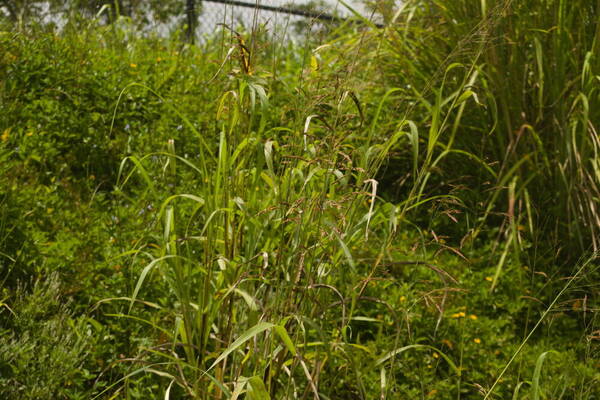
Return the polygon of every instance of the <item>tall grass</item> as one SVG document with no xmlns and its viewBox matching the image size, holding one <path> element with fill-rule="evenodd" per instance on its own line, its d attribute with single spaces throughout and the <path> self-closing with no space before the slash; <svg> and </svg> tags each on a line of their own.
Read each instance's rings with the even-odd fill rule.
<svg viewBox="0 0 600 400">
<path fill-rule="evenodd" d="M 308 74 L 298 70 L 298 88 L 316 90 L 318 94 L 292 100 L 290 105 L 269 103 L 269 88 L 283 83 L 272 79 L 276 71 L 256 71 L 251 74 L 233 64 L 230 74 L 214 78 L 227 89 L 216 101 L 215 131 L 198 132 L 190 122 L 187 126 L 201 144 L 194 162 L 183 156 L 175 141 L 170 140 L 164 152 L 153 154 L 164 161 L 162 177 L 152 177 L 146 164 L 151 157 L 125 159 L 121 169 L 123 183 L 140 173 L 148 184 L 148 196 L 156 189 L 155 179 L 160 179 L 170 192 L 158 211 L 163 231 L 156 251 L 138 251 L 138 257 L 148 257 L 150 261 L 142 270 L 131 299 L 133 307 L 155 269 L 166 280 L 175 297 L 171 305 L 172 327 L 155 326 L 168 338 L 164 345 L 147 350 L 162 357 L 160 373 L 193 398 L 236 398 L 242 390 L 289 398 L 303 395 L 317 398 L 323 381 L 342 390 L 342 381 L 337 383 L 324 372 L 343 368 L 358 379 L 357 388 L 365 397 L 368 393 L 361 381 L 361 369 L 353 358 L 343 354 L 352 351 L 350 322 L 356 315 L 357 302 L 363 301 L 360 276 L 376 269 L 387 251 L 392 226 L 386 216 L 373 213 L 377 192 L 376 182 L 368 180 L 371 160 L 363 152 L 373 149 L 352 149 L 351 132 L 361 127 L 360 106 L 355 96 L 342 88 L 319 87 L 324 81 L 314 69 Z M 355 166 L 353 159 L 364 159 L 363 168 Z M 285 126 L 280 119 L 287 115 L 291 115 Z"/>
<path fill-rule="evenodd" d="M 117 186 L 109 189 L 110 173 L 92 191 L 86 211 L 65 211 L 60 207 L 41 207 L 36 216 L 58 212 L 53 226 L 91 211 L 80 231 L 105 239 L 107 257 L 66 266 L 92 278 L 86 288 L 100 282 L 111 295 L 96 304 L 73 332 L 95 338 L 88 361 L 102 371 L 76 378 L 96 398 L 292 399 L 509 398 L 595 398 L 597 268 L 573 269 L 573 260 L 597 245 L 597 137 L 594 129 L 596 8 L 587 4 L 576 10 L 559 1 L 405 1 L 380 30 L 364 16 L 329 30 L 326 42 L 310 36 L 302 45 L 273 43 L 264 31 L 253 26 L 252 33 L 231 25 L 200 47 L 137 38 L 126 21 L 39 40 L 12 42 L 1 71 L 6 71 L 6 93 L 21 93 L 50 110 L 69 104 L 40 89 L 46 81 L 60 81 L 74 106 L 63 113 L 77 116 L 81 97 L 96 108 L 70 125 L 68 118 L 40 119 L 42 114 L 14 99 L 0 127 L 10 133 L 3 141 L 9 165 L 40 167 L 31 171 L 54 183 L 43 164 L 56 174 L 83 157 L 80 179 L 101 180 L 96 160 L 123 159 L 114 166 Z M 66 244 L 58 254 L 77 252 L 68 239 L 75 235 L 64 227 L 57 239 L 36 233 L 31 245 L 45 248 L 50 240 Z M 0 212 L 0 244 L 11 238 L 11 266 L 18 251 L 9 214 Z M 59 48 L 67 64 L 71 54 L 94 54 L 90 62 L 84 55 L 66 69 L 43 69 Z M 0 298 L 0 311 L 7 321 L 21 313 L 9 294 Z M 86 81 L 70 79 L 81 64 L 87 66 Z M 65 132 L 82 147 L 80 152 L 64 145 Z M 90 128 L 83 142 L 74 126 Z M 29 128 L 43 125 L 51 134 L 37 134 Z M 65 386 L 52 370 L 46 380 Z M 35 203 L 51 190 L 41 185 Z M 27 220 L 14 222 L 27 233 Z M 52 267 L 37 266 L 41 277 Z M 83 350 L 69 359 L 79 363 Z M 97 247 L 90 238 L 85 248 Z"/>
<path fill-rule="evenodd" d="M 478 2 L 408 1 L 396 15 L 396 24 L 387 28 L 381 58 L 387 78 L 393 79 L 402 91 L 396 98 L 413 105 L 409 115 L 427 116 L 423 122 L 430 126 L 428 150 L 433 148 L 439 155 L 448 154 L 440 165 L 444 172 L 442 180 L 456 180 L 470 186 L 487 185 L 488 198 L 477 197 L 475 203 L 465 205 L 482 223 L 498 212 L 507 217 L 499 219 L 505 240 L 518 251 L 525 241 L 536 243 L 543 242 L 554 249 L 556 255 L 564 260 L 586 251 L 597 250 L 600 224 L 597 205 L 599 197 L 598 152 L 599 141 L 594 122 L 596 84 L 593 71 L 597 70 L 598 4 L 591 2 L 541 1 L 484 1 Z M 436 111 L 442 87 L 449 93 L 467 87 L 472 99 L 468 106 L 454 112 L 451 108 L 443 111 L 442 124 Z M 422 163 L 427 166 L 430 158 L 425 155 Z"/>
<path fill-rule="evenodd" d="M 122 183 L 142 175 L 152 198 L 161 198 L 156 185 L 168 188 L 157 215 L 162 222 L 162 236 L 153 238 L 155 250 L 136 250 L 136 258 L 148 258 L 132 293 L 130 312 L 156 271 L 167 283 L 175 298 L 162 311 L 171 325 L 148 324 L 161 332 L 162 344 L 144 350 L 157 361 L 143 368 L 169 380 L 166 397 L 176 390 L 193 398 L 236 398 L 245 392 L 249 398 L 328 398 L 333 395 L 371 398 L 374 389 L 384 398 L 395 389 L 385 365 L 407 352 L 425 349 L 446 361 L 436 369 L 445 381 L 454 382 L 458 399 L 462 392 L 462 354 L 458 361 L 434 345 L 402 340 L 402 321 L 386 298 L 366 296 L 369 286 L 376 287 L 381 268 L 398 262 L 394 242 L 399 232 L 429 206 L 443 203 L 466 213 L 463 235 L 472 241 L 497 223 L 498 250 L 490 291 L 495 291 L 507 268 L 518 269 L 531 242 L 554 250 L 556 260 L 564 251 L 595 249 L 598 224 L 595 202 L 598 181 L 592 173 L 596 161 L 597 137 L 590 116 L 592 61 L 588 31 L 575 26 L 575 14 L 567 14 L 563 2 L 530 2 L 529 7 L 508 1 L 477 4 L 406 2 L 395 16 L 395 24 L 374 33 L 334 31 L 331 52 L 320 48 L 304 56 L 303 68 L 281 76 L 276 60 L 266 71 L 244 45 L 232 44 L 209 83 L 225 88 L 215 102 L 213 127 L 202 131 L 182 115 L 189 133 L 197 139 L 197 155 L 192 159 L 171 139 L 164 151 L 141 158 L 128 157 L 121 166 Z M 405 197 L 380 206 L 378 175 L 393 153 L 409 159 Z M 362 74 L 368 76 L 378 70 L 395 85 L 366 107 L 360 100 Z M 363 342 L 353 320 L 381 325 L 381 320 L 362 314 L 372 306 L 390 313 L 390 324 L 379 328 L 373 341 Z M 407 265 L 425 265 L 439 276 L 444 292 L 432 337 L 436 337 L 453 279 L 446 271 L 421 261 L 408 261 Z M 364 367 L 364 356 L 371 367 L 380 369 L 378 383 Z M 159 175 L 148 162 L 152 159 L 163 160 Z M 383 60 L 358 67 L 357 58 Z M 561 241 L 563 228 L 577 244 Z M 533 393 L 538 396 L 539 367 Z M 560 82 L 581 82 L 581 89 L 566 84 Z M 460 248 L 445 247 L 464 258 Z M 548 72 L 548 62 L 559 74 Z M 323 71 L 320 65 L 338 66 Z"/>
</svg>

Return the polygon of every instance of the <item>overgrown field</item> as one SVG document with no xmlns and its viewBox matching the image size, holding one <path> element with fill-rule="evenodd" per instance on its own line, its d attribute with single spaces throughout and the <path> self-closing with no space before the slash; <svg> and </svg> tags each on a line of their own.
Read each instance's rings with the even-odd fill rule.
<svg viewBox="0 0 600 400">
<path fill-rule="evenodd" d="M 0 395 L 3 399 L 561 399 L 600 399 L 599 258 L 600 228 L 600 2 L 585 0 L 412 0 L 397 10 L 382 10 L 387 27 L 380 28 L 360 18 L 295 43 L 270 40 L 266 30 L 225 30 L 199 46 L 141 34 L 124 18 L 110 24 L 74 19 L 59 33 L 47 27 L 2 25 L 0 40 Z"/>
</svg>

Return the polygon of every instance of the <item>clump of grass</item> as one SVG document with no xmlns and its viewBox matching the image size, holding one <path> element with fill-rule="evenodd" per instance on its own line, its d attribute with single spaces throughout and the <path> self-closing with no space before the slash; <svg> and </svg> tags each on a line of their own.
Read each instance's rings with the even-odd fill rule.
<svg viewBox="0 0 600 400">
<path fill-rule="evenodd" d="M 197 163 L 180 156 L 174 140 L 169 141 L 166 152 L 154 154 L 164 160 L 162 179 L 170 188 L 170 194 L 162 203 L 159 213 L 163 228 L 157 252 L 138 252 L 151 260 L 143 269 L 132 296 L 132 305 L 143 290 L 151 273 L 156 270 L 165 278 L 176 299 L 171 312 L 176 316 L 173 327 L 159 329 L 169 337 L 170 346 L 157 349 L 173 367 L 168 377 L 191 396 L 200 398 L 234 392 L 237 388 L 263 386 L 273 395 L 301 390 L 317 397 L 320 371 L 324 362 L 313 358 L 309 364 L 296 349 L 318 337 L 326 338 L 325 349 L 346 338 L 354 311 L 351 306 L 340 319 L 320 322 L 319 317 L 332 294 L 342 297 L 341 309 L 348 309 L 347 301 L 358 301 L 354 289 L 358 271 L 376 267 L 354 260 L 353 251 L 379 241 L 368 232 L 388 231 L 387 223 L 375 218 L 372 205 L 376 200 L 376 186 L 366 181 L 365 171 L 354 166 L 346 131 L 356 123 L 349 112 L 357 107 L 347 92 L 323 90 L 317 104 L 311 97 L 289 110 L 295 117 L 287 126 L 278 126 L 276 110 L 269 104 L 268 75 L 239 70 L 228 77 L 220 78 L 220 84 L 229 87 L 217 101 L 215 110 L 217 146 L 211 145 L 205 134 L 186 124 L 201 144 Z M 135 173 L 145 177 L 150 193 L 156 189 L 145 163 L 148 157 L 140 159 L 130 157 L 123 163 L 122 174 L 124 183 Z M 373 246 L 373 260 L 385 248 Z M 331 363 L 346 362 L 334 356 Z M 328 112 L 312 115 L 319 108 Z M 134 168 L 128 171 L 129 160 Z"/>
<path fill-rule="evenodd" d="M 576 7 L 567 7 L 566 2 L 532 0 L 523 2 L 504 1 L 456 2 L 450 5 L 437 2 L 406 2 L 395 16 L 396 24 L 385 31 L 386 39 L 380 51 L 386 78 L 395 81 L 399 89 L 395 99 L 413 104 L 406 117 L 426 118 L 415 122 L 430 125 L 429 145 L 423 147 L 435 151 L 441 172 L 439 180 L 463 182 L 467 185 L 488 185 L 487 196 L 471 200 L 483 202 L 483 209 L 473 204 L 465 204 L 475 220 L 485 221 L 490 218 L 500 224 L 506 245 L 518 260 L 526 242 L 545 243 L 567 259 L 570 251 L 575 260 L 584 252 L 598 249 L 597 239 L 600 219 L 597 210 L 600 182 L 597 175 L 598 136 L 593 121 L 594 86 L 590 80 L 597 67 L 595 54 L 597 50 L 596 24 L 580 21 L 595 21 L 597 6 L 585 1 Z M 464 91 L 463 100 L 472 99 L 466 107 L 451 109 L 452 102 L 439 96 L 446 91 L 458 97 Z M 424 153 L 421 162 L 426 172 L 430 156 Z M 504 213 L 504 220 L 496 218 L 497 213 Z M 441 117 L 437 110 L 445 105 Z M 568 240 L 559 232 L 568 232 Z M 472 166 L 478 173 L 469 173 Z M 433 27 L 429 21 L 438 21 Z"/>
</svg>

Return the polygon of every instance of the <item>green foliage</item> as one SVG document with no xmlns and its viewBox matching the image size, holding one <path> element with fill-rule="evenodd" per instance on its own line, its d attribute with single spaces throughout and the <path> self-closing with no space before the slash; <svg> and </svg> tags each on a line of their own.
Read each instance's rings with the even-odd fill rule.
<svg viewBox="0 0 600 400">
<path fill-rule="evenodd" d="M 438 162 L 429 167 L 426 159 L 423 165 L 428 169 L 435 166 L 431 196 L 440 192 L 453 192 L 464 201 L 463 210 L 471 214 L 473 233 L 478 234 L 483 220 L 502 225 L 502 233 L 517 258 L 527 243 L 541 243 L 557 252 L 558 258 L 572 264 L 585 251 L 598 250 L 599 221 L 596 204 L 599 198 L 600 178 L 597 173 L 598 136 L 593 126 L 597 85 L 593 77 L 597 71 L 597 22 L 598 5 L 593 2 L 577 2 L 532 0 L 516 1 L 479 1 L 475 6 L 469 2 L 408 1 L 396 16 L 396 27 L 386 31 L 387 39 L 378 59 L 384 64 L 385 77 L 401 90 L 394 98 L 412 104 L 403 115 L 429 127 L 430 138 L 434 134 L 433 148 Z M 489 194 L 487 198 L 472 193 L 483 186 Z M 502 222 L 497 213 L 507 213 L 511 218 Z M 563 240 L 565 231 L 570 240 Z"/>
<path fill-rule="evenodd" d="M 72 317 L 66 304 L 61 299 L 60 288 L 57 275 L 52 275 L 44 282 L 36 281 L 30 293 L 26 293 L 23 289 L 17 291 L 15 298 L 10 300 L 10 308 L 2 309 L 2 332 L 0 336 L 0 394 L 5 398 L 35 399 L 52 398 L 60 399 L 69 398 L 84 398 L 86 382 L 93 377 L 83 367 L 87 353 L 90 349 L 87 329 L 83 319 Z"/>
<path fill-rule="evenodd" d="M 237 36 L 226 30 L 200 47 L 184 45 L 177 40 L 143 37 L 127 19 L 106 27 L 96 20 L 84 28 L 72 22 L 60 34 L 37 28 L 0 32 L 0 141 L 0 265 L 2 269 L 0 387 L 6 398 L 37 398 L 356 399 L 437 398 L 592 399 L 598 397 L 598 258 L 583 257 L 596 234 L 595 62 L 592 28 L 575 24 L 576 17 L 594 22 L 597 9 L 589 5 L 569 12 L 561 2 L 529 1 L 521 3 L 409 2 L 391 16 L 389 1 L 371 5 L 384 13 L 388 28 L 365 30 L 349 23 L 331 31 L 330 41 L 320 46 L 272 43 L 264 32 Z"/>
</svg>

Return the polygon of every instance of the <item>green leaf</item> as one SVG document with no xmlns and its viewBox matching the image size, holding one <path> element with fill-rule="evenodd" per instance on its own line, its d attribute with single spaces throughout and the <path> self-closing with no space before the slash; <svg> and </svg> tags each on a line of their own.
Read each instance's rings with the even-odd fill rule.
<svg viewBox="0 0 600 400">
<path fill-rule="evenodd" d="M 286 330 L 283 326 L 279 325 L 277 325 L 273 327 L 278 336 L 280 337 L 284 344 L 288 349 L 295 357 L 296 354 L 296 349 L 293 343 Z"/>
<path fill-rule="evenodd" d="M 265 322 L 260 322 L 254 326 L 246 331 L 225 350 L 213 363 L 206 372 L 210 371 L 213 368 L 222 361 L 230 354 L 242 346 L 246 342 L 261 333 L 277 325 L 271 323 Z"/>
<path fill-rule="evenodd" d="M 250 377 L 248 380 L 249 387 L 247 391 L 248 399 L 251 400 L 271 400 L 270 396 L 266 388 L 264 383 L 261 378 L 257 376 Z"/>
<path fill-rule="evenodd" d="M 559 354 L 555 351 L 551 350 L 541 354 L 537 359 L 533 377 L 532 382 L 531 389 L 533 400 L 539 400 L 540 396 L 540 388 L 539 383 L 543 364 L 548 355 L 552 353 Z"/>
</svg>

